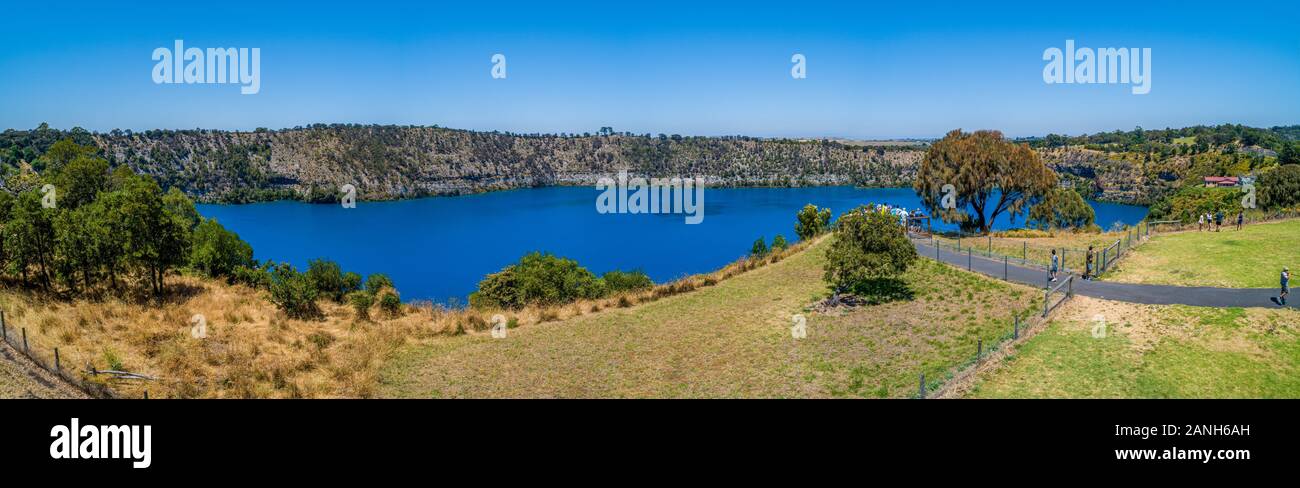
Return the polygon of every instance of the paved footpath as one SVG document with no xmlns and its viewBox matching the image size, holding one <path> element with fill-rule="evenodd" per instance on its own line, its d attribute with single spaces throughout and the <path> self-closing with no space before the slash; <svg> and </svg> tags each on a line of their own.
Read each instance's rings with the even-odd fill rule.
<svg viewBox="0 0 1300 488">
<path fill-rule="evenodd" d="M 1271 300 L 1279 294 L 1276 288 L 1258 288 L 1250 289 L 1136 284 L 1076 279 L 1073 288 L 1074 293 L 1085 296 L 1134 303 L 1164 305 L 1176 304 L 1213 307 L 1279 307 Z M 997 260 L 955 252 L 949 249 L 940 249 L 937 259 L 963 269 L 969 265 L 972 271 L 1026 285 L 1042 289 L 1049 284 L 1047 273 L 1043 268 L 1026 267 Z M 936 259 L 936 248 L 930 245 L 928 240 L 912 240 L 920 256 Z"/>
</svg>

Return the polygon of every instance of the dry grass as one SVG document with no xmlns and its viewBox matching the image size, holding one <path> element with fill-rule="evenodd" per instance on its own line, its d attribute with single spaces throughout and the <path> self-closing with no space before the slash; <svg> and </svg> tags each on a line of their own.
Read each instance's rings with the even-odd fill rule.
<svg viewBox="0 0 1300 488">
<path fill-rule="evenodd" d="M 318 301 L 323 317 L 313 320 L 289 319 L 264 298 L 266 293 L 243 286 L 185 276 L 168 277 L 168 288 L 177 292 L 158 306 L 128 300 L 98 299 L 57 300 L 43 294 L 14 288 L 0 288 L 0 307 L 4 310 L 12 334 L 25 327 L 34 351 L 59 349 L 64 367 L 79 371 L 121 369 L 152 376 L 158 380 L 109 380 L 102 376 L 93 377 L 124 397 L 140 397 L 147 391 L 150 397 L 215 398 L 294 398 L 375 397 L 381 368 L 392 352 L 413 340 L 466 334 L 487 336 L 493 314 L 503 314 L 516 327 L 559 321 L 608 309 L 625 308 L 702 288 L 797 253 L 801 245 L 760 259 L 740 260 L 710 274 L 691 276 L 643 291 L 555 307 L 531 307 L 515 311 L 459 309 L 450 310 L 424 303 L 404 304 L 398 317 L 389 317 L 375 304 L 370 311 L 371 320 L 358 320 L 350 307 L 324 300 Z M 207 338 L 193 338 L 191 318 L 198 313 L 206 319 Z"/>
</svg>

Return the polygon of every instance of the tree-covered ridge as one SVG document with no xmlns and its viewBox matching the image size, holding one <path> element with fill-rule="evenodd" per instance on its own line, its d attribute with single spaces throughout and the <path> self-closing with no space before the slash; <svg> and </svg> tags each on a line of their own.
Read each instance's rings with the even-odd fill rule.
<svg viewBox="0 0 1300 488">
<path fill-rule="evenodd" d="M 1114 152 L 1131 152 L 1160 153 L 1164 155 L 1177 154 L 1202 153 L 1214 150 L 1223 150 L 1231 146 L 1238 148 L 1257 148 L 1276 153 L 1282 151 L 1285 146 L 1300 139 L 1300 125 L 1278 126 L 1266 129 L 1250 127 L 1237 124 L 1225 124 L 1216 126 L 1201 125 L 1177 129 L 1146 130 L 1140 127 L 1127 131 L 1116 131 L 1074 136 L 1051 134 L 1046 136 L 1020 139 L 1036 148 L 1046 148 L 1072 146 L 1085 146 L 1090 149 Z"/>
<path fill-rule="evenodd" d="M 196 130 L 92 133 L 79 129 L 65 132 L 43 127 L 29 131 L 7 131 L 0 135 L 0 161 L 9 170 L 36 159 L 55 141 L 68 137 L 81 144 L 92 144 L 115 166 L 124 164 L 141 173 L 156 177 L 165 188 L 176 187 L 200 201 L 241 202 L 285 198 L 327 202 L 339 198 L 339 187 L 352 183 L 363 200 L 458 194 L 522 187 L 573 184 L 594 184 L 597 178 L 621 171 L 658 176 L 702 176 L 713 186 L 774 186 L 840 184 L 895 186 L 908 183 L 920 152 L 905 146 L 855 146 L 837 142 L 737 137 L 694 137 L 617 133 L 605 127 L 599 134 L 518 134 L 407 126 L 321 125 L 275 131 L 261 129 L 251 132 Z"/>
</svg>

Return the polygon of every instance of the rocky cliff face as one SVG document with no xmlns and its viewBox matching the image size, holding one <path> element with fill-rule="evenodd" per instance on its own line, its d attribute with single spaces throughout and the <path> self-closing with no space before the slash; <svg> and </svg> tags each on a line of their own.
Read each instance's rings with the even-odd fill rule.
<svg viewBox="0 0 1300 488">
<path fill-rule="evenodd" d="M 831 142 L 742 138 L 650 137 L 623 135 L 563 137 L 513 135 L 421 127 L 367 126 L 326 126 L 278 131 L 236 132 L 214 131 L 153 131 L 131 134 L 94 134 L 94 140 L 115 163 L 123 163 L 205 201 L 244 201 L 290 197 L 329 201 L 345 183 L 356 186 L 360 198 L 384 199 L 468 193 L 540 185 L 588 184 L 621 171 L 652 177 L 699 176 L 715 186 L 808 185 L 845 184 L 888 186 L 909 185 L 923 151 L 916 147 L 863 147 Z"/>
</svg>

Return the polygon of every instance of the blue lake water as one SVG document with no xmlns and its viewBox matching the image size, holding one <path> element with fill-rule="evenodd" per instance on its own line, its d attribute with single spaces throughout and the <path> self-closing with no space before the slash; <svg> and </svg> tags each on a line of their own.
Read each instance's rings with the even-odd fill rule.
<svg viewBox="0 0 1300 488">
<path fill-rule="evenodd" d="M 599 214 L 594 203 L 599 192 L 591 187 L 547 187 L 453 197 L 439 197 L 387 202 L 358 202 L 356 208 L 285 201 L 239 205 L 199 204 L 199 213 L 217 220 L 252 245 L 257 259 L 290 262 L 302 270 L 311 258 L 325 257 L 336 261 L 347 271 L 388 274 L 406 300 L 425 299 L 445 303 L 454 298 L 460 305 L 486 274 L 498 271 L 530 251 L 546 251 L 574 259 L 597 274 L 614 269 L 642 269 L 657 282 L 714 270 L 745 255 L 760 235 L 770 241 L 778 233 L 795 242 L 795 213 L 807 203 L 831 208 L 836 215 L 865 203 L 883 203 L 913 209 L 921 204 L 911 189 L 873 189 L 845 187 L 773 188 L 706 188 L 703 223 L 686 225 L 682 214 Z M 1147 207 L 1093 202 L 1098 224 L 1106 229 L 1117 222 L 1133 225 L 1146 216 Z M 994 223 L 997 230 L 1024 226 L 1004 216 Z M 938 221 L 935 228 L 956 229 Z"/>
</svg>

